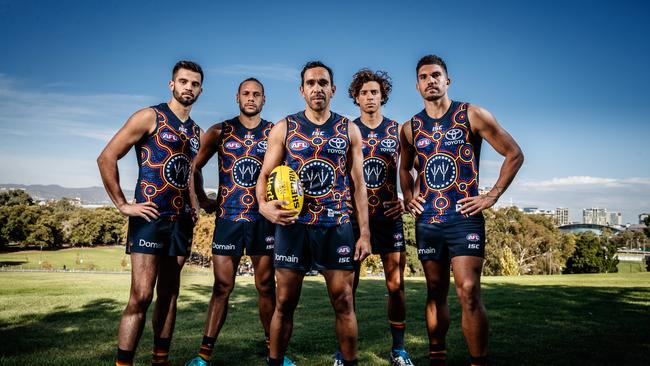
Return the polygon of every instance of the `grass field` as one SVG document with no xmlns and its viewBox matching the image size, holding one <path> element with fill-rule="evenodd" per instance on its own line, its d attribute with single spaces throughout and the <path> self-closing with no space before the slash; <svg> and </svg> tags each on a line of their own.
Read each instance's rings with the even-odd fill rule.
<svg viewBox="0 0 650 366">
<path fill-rule="evenodd" d="M 503 277 L 484 278 L 483 292 L 490 319 L 490 352 L 494 365 L 649 365 L 650 358 L 650 273 L 624 274 Z M 0 365 L 110 365 L 114 354 L 116 330 L 121 311 L 126 302 L 129 283 L 129 274 L 55 273 L 22 273 L 0 272 Z M 296 314 L 294 332 L 289 352 L 299 365 L 331 365 L 331 355 L 336 347 L 333 328 L 333 316 L 321 277 L 306 278 L 301 302 Z M 255 288 L 250 278 L 239 277 L 237 286 L 232 296 L 227 322 L 218 341 L 213 362 L 217 365 L 263 365 L 263 333 L 257 317 Z M 383 281 L 378 279 L 362 279 L 358 294 L 358 313 L 360 329 L 360 365 L 389 365 L 386 360 L 390 337 L 385 316 L 385 293 Z M 172 348 L 173 365 L 181 365 L 196 352 L 202 336 L 203 324 L 212 282 L 211 276 L 186 274 L 183 279 L 178 321 Z M 417 365 L 427 365 L 427 342 L 423 316 L 425 289 L 423 278 L 407 279 L 407 346 Z M 467 358 L 465 345 L 460 332 L 459 309 L 455 295 L 450 295 L 452 322 L 448 339 L 449 365 L 465 365 Z M 137 356 L 137 365 L 148 365 L 152 334 L 148 322 Z"/>
<path fill-rule="evenodd" d="M 103 246 L 88 248 L 71 248 L 55 250 L 27 250 L 4 253 L 0 253 L 0 268 L 12 270 L 38 270 L 42 269 L 55 270 L 63 270 L 64 266 L 67 271 L 102 271 L 113 272 L 130 271 L 130 257 L 125 254 L 124 245 L 119 246 Z M 211 270 L 207 270 L 196 266 L 185 266 L 184 271 L 212 273 Z"/>
</svg>

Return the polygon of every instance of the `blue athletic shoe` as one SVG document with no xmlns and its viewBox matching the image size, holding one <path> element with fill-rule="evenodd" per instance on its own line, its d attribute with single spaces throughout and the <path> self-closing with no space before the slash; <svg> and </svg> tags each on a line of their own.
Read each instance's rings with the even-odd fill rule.
<svg viewBox="0 0 650 366">
<path fill-rule="evenodd" d="M 200 357 L 197 356 L 186 363 L 185 366 L 209 366 L 209 363 Z"/>
<path fill-rule="evenodd" d="M 391 362 L 393 366 L 412 366 L 414 365 L 410 358 L 410 357 L 407 351 L 403 349 L 399 350 L 392 349 L 391 354 Z"/>
<path fill-rule="evenodd" d="M 341 352 L 339 351 L 337 351 L 334 355 L 334 361 L 333 366 L 343 366 L 344 364 L 343 356 Z"/>
</svg>

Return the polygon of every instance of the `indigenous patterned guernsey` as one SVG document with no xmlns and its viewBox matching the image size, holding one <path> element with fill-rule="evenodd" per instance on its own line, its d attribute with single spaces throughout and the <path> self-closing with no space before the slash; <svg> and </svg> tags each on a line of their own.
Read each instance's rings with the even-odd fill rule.
<svg viewBox="0 0 650 366">
<path fill-rule="evenodd" d="M 303 210 L 296 221 L 304 224 L 331 227 L 349 222 L 349 213 L 351 209 L 351 201 L 347 171 L 347 154 L 349 147 L 348 124 L 350 120 L 333 112 L 327 122 L 322 125 L 315 124 L 308 120 L 303 111 L 286 117 L 287 125 L 286 147 L 287 151 L 285 159 L 286 164 L 297 172 L 301 180 L 305 194 Z"/>
<path fill-rule="evenodd" d="M 268 136 L 273 124 L 262 119 L 254 129 L 248 129 L 240 122 L 239 117 L 222 122 L 222 134 L 217 146 L 219 166 L 219 192 L 218 199 L 219 209 L 218 214 L 220 218 L 231 221 L 255 222 L 261 217 L 258 211 L 258 205 L 255 195 L 255 187 L 266 151 Z"/>
<path fill-rule="evenodd" d="M 160 217 L 169 220 L 175 220 L 180 217 L 185 216 L 189 217 L 191 210 L 188 187 L 191 162 L 199 150 L 199 128 L 190 117 L 185 123 L 180 121 L 165 102 L 151 108 L 155 111 L 157 118 L 157 125 L 153 133 L 144 137 L 135 144 L 139 167 L 138 183 L 135 192 L 136 203 L 153 202 L 158 206 Z"/>
<path fill-rule="evenodd" d="M 364 158 L 363 171 L 368 193 L 368 203 L 369 217 L 374 218 L 385 219 L 383 202 L 395 201 L 398 199 L 396 186 L 397 178 L 397 169 L 399 150 L 398 123 L 389 119 L 384 117 L 380 125 L 374 129 L 370 128 L 361 122 L 360 117 L 353 121 L 359 128 L 361 132 L 363 143 L 363 152 Z"/>
<path fill-rule="evenodd" d="M 420 194 L 425 200 L 424 211 L 418 218 L 418 222 L 435 223 L 446 222 L 454 218 L 463 216 L 457 211 L 461 205 L 456 202 L 464 197 L 478 196 L 478 167 L 481 139 L 472 133 L 467 114 L 468 104 L 452 101 L 450 108 L 441 119 L 436 119 L 429 117 L 424 109 L 411 119 L 413 139 L 418 162 L 420 167 Z"/>
</svg>

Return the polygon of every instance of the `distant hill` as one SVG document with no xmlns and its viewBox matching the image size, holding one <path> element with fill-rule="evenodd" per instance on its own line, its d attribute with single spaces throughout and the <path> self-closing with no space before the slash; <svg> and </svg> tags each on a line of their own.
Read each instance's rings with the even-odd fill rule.
<svg viewBox="0 0 650 366">
<path fill-rule="evenodd" d="M 22 189 L 26 190 L 28 194 L 36 200 L 57 200 L 63 198 L 79 198 L 83 204 L 112 204 L 104 188 L 99 187 L 68 188 L 57 185 L 33 185 L 11 184 L 0 184 L 0 190 Z M 134 196 L 134 190 L 123 190 L 128 200 Z"/>
</svg>

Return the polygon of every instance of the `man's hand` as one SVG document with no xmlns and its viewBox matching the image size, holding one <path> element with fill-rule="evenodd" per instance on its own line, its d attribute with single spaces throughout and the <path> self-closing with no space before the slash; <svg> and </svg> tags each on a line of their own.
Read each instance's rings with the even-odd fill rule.
<svg viewBox="0 0 650 366">
<path fill-rule="evenodd" d="M 391 207 L 389 209 L 385 210 L 384 215 L 389 218 L 394 219 L 396 219 L 400 218 L 405 211 L 404 209 L 404 205 L 403 200 L 399 199 L 398 200 L 385 202 L 383 204 L 385 209 L 389 207 Z"/>
<path fill-rule="evenodd" d="M 425 208 L 421 205 L 427 202 L 419 195 L 415 195 L 407 204 L 407 209 L 409 213 L 415 217 L 416 217 L 423 213 Z"/>
<path fill-rule="evenodd" d="M 273 223 L 285 226 L 290 224 L 294 224 L 299 211 L 295 210 L 289 210 L 281 208 L 289 203 L 285 201 L 275 200 L 265 202 L 260 202 L 259 207 L 259 212 L 268 220 Z"/>
<path fill-rule="evenodd" d="M 143 203 L 125 203 L 119 206 L 118 209 L 120 213 L 126 216 L 133 217 L 140 217 L 144 219 L 149 222 L 153 219 L 157 219 L 160 215 L 157 209 L 158 207 L 155 203 L 151 202 L 145 202 Z"/>
<path fill-rule="evenodd" d="M 460 209 L 460 213 L 465 215 L 472 216 L 480 213 L 484 210 L 493 206 L 498 200 L 498 196 L 494 195 L 487 194 L 478 196 L 464 198 L 458 201 L 462 205 Z"/>
<path fill-rule="evenodd" d="M 362 236 L 358 239 L 355 248 L 354 260 L 357 261 L 361 262 L 371 254 L 371 247 L 370 243 L 369 238 Z"/>
<path fill-rule="evenodd" d="M 218 207 L 218 204 L 216 199 L 209 199 L 208 197 L 208 199 L 200 203 L 201 208 L 206 211 L 206 213 L 210 214 L 216 211 Z"/>
</svg>

